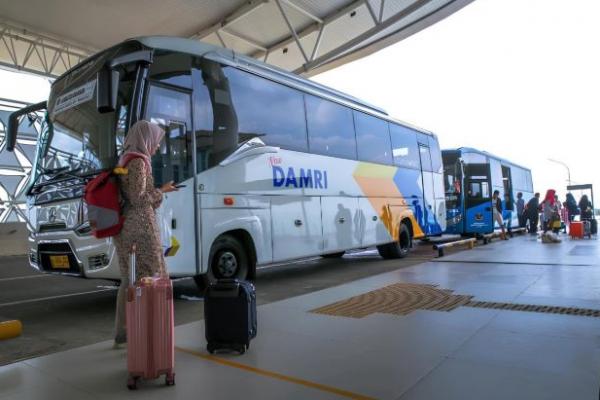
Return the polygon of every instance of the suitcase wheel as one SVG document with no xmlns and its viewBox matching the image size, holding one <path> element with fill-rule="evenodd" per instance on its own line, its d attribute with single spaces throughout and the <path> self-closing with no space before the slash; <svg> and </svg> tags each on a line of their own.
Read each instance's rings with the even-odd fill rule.
<svg viewBox="0 0 600 400">
<path fill-rule="evenodd" d="M 175 374 L 173 373 L 169 373 L 171 374 L 166 374 L 165 379 L 165 383 L 167 386 L 171 386 L 175 385 Z"/>
<path fill-rule="evenodd" d="M 210 354 L 214 354 L 215 350 L 214 346 L 209 343 L 208 345 L 207 343 L 207 350 Z"/>
<path fill-rule="evenodd" d="M 137 384 L 138 378 L 136 377 L 130 377 L 127 382 L 127 386 L 129 390 L 137 390 Z"/>
<path fill-rule="evenodd" d="M 240 354 L 244 354 L 246 350 L 246 346 L 244 345 L 242 345 L 237 348 L 239 349 L 237 349 Z"/>
</svg>

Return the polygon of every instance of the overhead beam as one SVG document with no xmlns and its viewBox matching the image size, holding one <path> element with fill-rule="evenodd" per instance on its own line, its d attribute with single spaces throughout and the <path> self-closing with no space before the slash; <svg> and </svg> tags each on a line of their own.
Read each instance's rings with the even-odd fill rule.
<svg viewBox="0 0 600 400">
<path fill-rule="evenodd" d="M 374 36 L 374 32 L 367 32 L 354 40 L 353 41 L 356 45 L 350 43 L 346 46 L 328 54 L 323 55 L 317 59 L 306 65 L 301 66 L 293 71 L 294 73 L 312 76 L 329 70 L 367 56 L 375 52 L 400 41 L 434 24 L 455 13 L 461 9 L 475 1 L 476 0 L 449 0 L 431 11 L 399 29 L 393 30 L 388 34 L 374 41 L 369 41 L 369 34 Z M 388 28 L 386 19 L 386 24 L 381 24 L 377 27 L 379 31 Z M 395 16 L 387 16 L 388 20 Z"/>
<path fill-rule="evenodd" d="M 323 20 L 298 5 L 294 3 L 290 0 L 280 0 L 288 6 L 294 9 L 304 15 L 312 19 L 316 22 L 322 25 L 323 21 Z"/>
<path fill-rule="evenodd" d="M 368 30 L 362 34 L 321 56 L 305 64 L 294 72 L 306 72 L 328 61 L 332 60 L 357 46 L 374 36 L 397 23 L 434 0 L 417 0 L 402 10 Z M 427 16 L 434 14 L 438 10 L 430 12 Z"/>
<path fill-rule="evenodd" d="M 82 60 L 93 54 L 94 50 L 46 35 L 38 33 L 11 23 L 0 21 L 0 47 L 8 57 L 0 58 L 0 66 L 19 71 L 27 72 L 48 77 L 55 78 Z"/>
<path fill-rule="evenodd" d="M 278 8 L 290 31 L 305 61 L 306 62 L 310 62 L 297 34 L 295 29 L 291 23 L 282 5 L 280 0 L 275 0 L 276 3 Z M 265 51 L 266 53 L 266 48 Z"/>
<path fill-rule="evenodd" d="M 322 23 L 314 22 L 301 31 L 297 33 L 298 40 L 301 40 L 317 31 L 321 30 L 321 27 L 328 25 L 342 17 L 348 15 L 353 11 L 367 3 L 367 0 L 357 0 L 339 10 L 323 19 Z M 294 43 L 295 39 L 291 34 L 289 37 L 279 42 L 267 47 L 268 52 L 271 54 L 276 51 L 280 50 Z M 259 52 L 250 55 L 253 57 L 260 58 L 265 55 Z"/>
</svg>

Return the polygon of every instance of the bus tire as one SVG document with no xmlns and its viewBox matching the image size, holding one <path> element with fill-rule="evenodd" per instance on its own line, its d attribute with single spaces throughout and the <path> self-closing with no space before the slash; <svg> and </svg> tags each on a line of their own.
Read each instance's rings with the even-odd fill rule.
<svg viewBox="0 0 600 400">
<path fill-rule="evenodd" d="M 210 281 L 215 281 L 219 279 L 232 279 L 247 280 L 250 267 L 249 257 L 242 243 L 236 237 L 226 234 L 218 237 L 212 245 L 209 258 L 210 262 L 207 277 Z"/>
<path fill-rule="evenodd" d="M 343 251 L 339 252 L 326 254 L 322 254 L 321 257 L 324 258 L 341 258 L 345 253 L 345 251 Z"/>
<path fill-rule="evenodd" d="M 407 256 L 412 246 L 412 238 L 409 227 L 405 223 L 401 223 L 399 230 L 399 240 L 395 242 L 377 246 L 377 249 L 381 257 L 385 259 L 394 259 L 403 258 Z"/>
</svg>

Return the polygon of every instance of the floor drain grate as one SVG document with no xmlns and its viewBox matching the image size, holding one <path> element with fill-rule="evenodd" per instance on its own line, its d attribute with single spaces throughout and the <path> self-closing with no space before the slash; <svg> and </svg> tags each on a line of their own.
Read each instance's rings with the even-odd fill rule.
<svg viewBox="0 0 600 400">
<path fill-rule="evenodd" d="M 312 310 L 309 312 L 320 314 L 353 318 L 363 318 L 374 313 L 383 313 L 397 315 L 407 315 L 417 310 L 442 311 L 451 311 L 460 306 L 478 308 L 545 313 L 593 317 L 600 317 L 600 310 L 569 307 L 522 304 L 481 301 L 472 300 L 474 296 L 453 294 L 452 290 L 438 288 L 437 285 L 404 283 L 397 283 L 344 300 Z"/>
</svg>

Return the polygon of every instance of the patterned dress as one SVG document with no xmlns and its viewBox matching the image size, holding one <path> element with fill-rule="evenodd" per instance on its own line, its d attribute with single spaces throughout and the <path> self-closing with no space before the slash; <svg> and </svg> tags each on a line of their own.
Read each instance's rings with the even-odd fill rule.
<svg viewBox="0 0 600 400">
<path fill-rule="evenodd" d="M 143 159 L 136 158 L 127 163 L 128 174 L 119 176 L 121 191 L 125 203 L 123 211 L 125 220 L 122 230 L 114 239 L 119 260 L 121 276 L 125 278 L 129 276 L 129 252 L 132 246 L 136 244 L 136 279 L 146 276 L 151 276 L 160 271 L 161 266 L 165 268 L 159 231 L 156 220 L 156 209 L 160 206 L 163 196 L 162 192 L 154 186 L 154 180 Z"/>
</svg>

